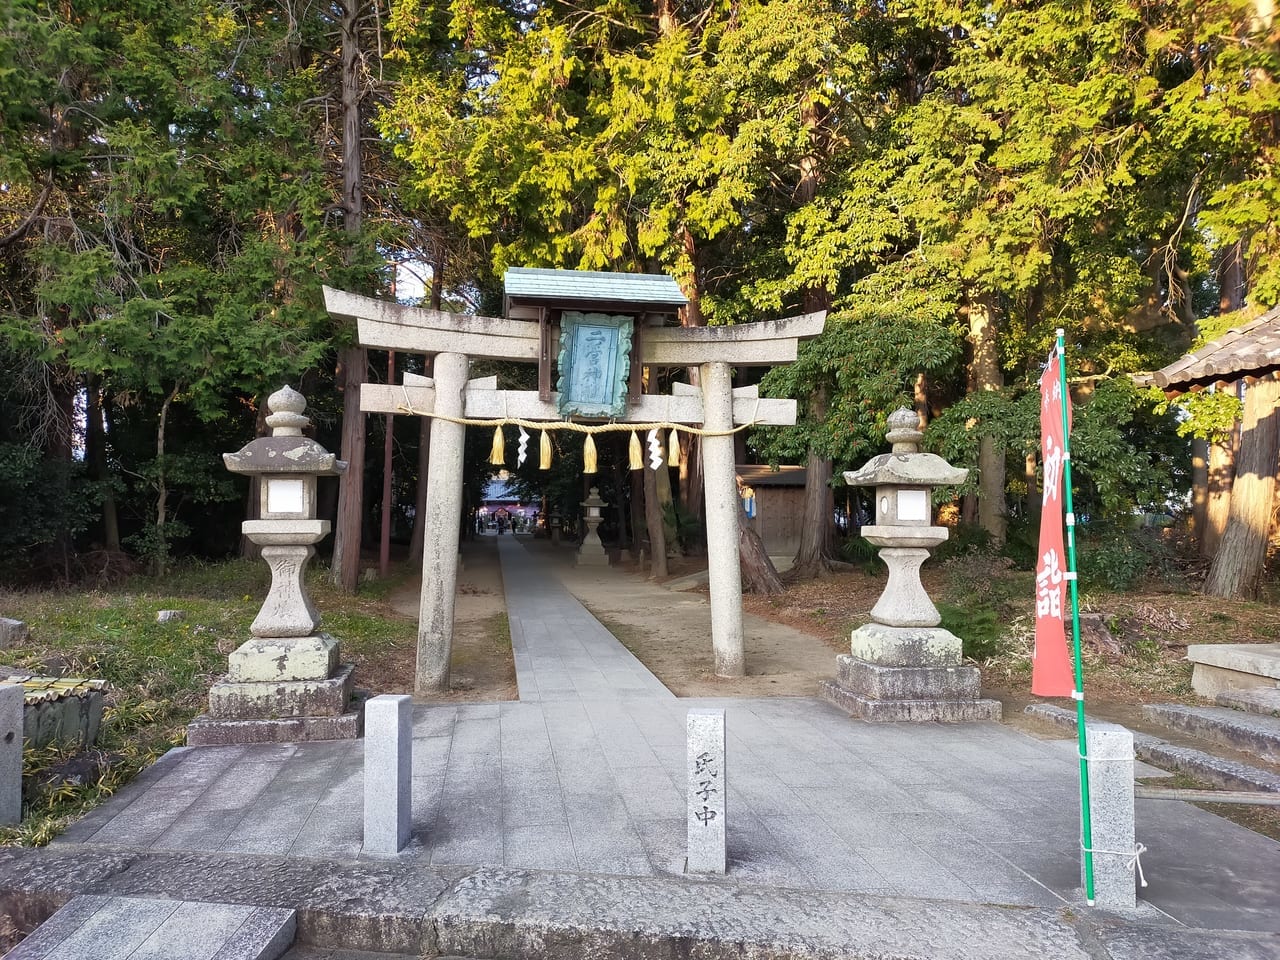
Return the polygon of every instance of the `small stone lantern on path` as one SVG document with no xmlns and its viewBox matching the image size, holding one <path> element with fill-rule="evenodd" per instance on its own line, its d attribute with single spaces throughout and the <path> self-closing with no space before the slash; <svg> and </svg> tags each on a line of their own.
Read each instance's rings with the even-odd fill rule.
<svg viewBox="0 0 1280 960">
<path fill-rule="evenodd" d="M 590 487 L 588 498 L 579 504 L 584 508 L 584 517 L 587 529 L 584 539 L 577 553 L 576 564 L 581 565 L 609 565 L 608 555 L 597 533 L 597 529 L 603 519 L 602 512 L 603 508 L 608 505 L 599 495 L 598 487 Z"/>
<path fill-rule="evenodd" d="M 877 547 L 888 568 L 888 583 L 871 612 L 872 622 L 856 629 L 851 636 L 851 654 L 838 656 L 838 679 L 822 683 L 823 696 L 863 720 L 960 721 L 1000 718 L 1000 702 L 980 699 L 979 669 L 962 665 L 961 639 L 940 627 L 941 617 L 920 581 L 920 569 L 932 549 L 948 539 L 948 528 L 932 524 L 931 488 L 964 482 L 968 470 L 953 467 L 935 454 L 919 452 L 922 436 L 914 410 L 902 408 L 889 415 L 887 438 L 893 445 L 892 452 L 875 457 L 860 470 L 844 473 L 848 485 L 875 488 L 875 524 L 862 527 L 862 536 Z"/>
<path fill-rule="evenodd" d="M 188 742 L 193 745 L 353 738 L 359 734 L 359 714 L 346 710 L 351 697 L 353 666 L 339 666 L 339 641 L 318 630 L 321 618 L 306 592 L 305 570 L 318 542 L 330 532 L 330 521 L 317 519 L 317 477 L 341 475 L 348 466 L 301 432 L 309 423 L 304 396 L 287 386 L 268 397 L 270 436 L 258 438 L 236 453 L 223 455 L 230 472 L 260 477 L 260 519 L 244 521 L 241 531 L 257 545 L 272 571 L 272 582 L 267 596 L 250 629 L 253 637 L 229 655 L 229 674 L 211 687 L 209 713 L 195 719 L 188 729 Z"/>
</svg>

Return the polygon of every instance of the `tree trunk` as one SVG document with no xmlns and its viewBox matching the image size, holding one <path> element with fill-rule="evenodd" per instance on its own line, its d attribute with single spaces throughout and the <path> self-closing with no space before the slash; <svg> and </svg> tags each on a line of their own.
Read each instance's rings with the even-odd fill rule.
<svg viewBox="0 0 1280 960">
<path fill-rule="evenodd" d="M 1207 461 L 1201 471 L 1195 459 L 1198 441 L 1193 442 L 1193 520 L 1200 556 L 1207 559 L 1214 559 L 1227 527 L 1239 427 L 1237 423 L 1231 437 L 1207 442 Z M 1217 266 L 1220 295 L 1219 313 L 1229 313 L 1243 307 L 1245 293 L 1241 243 L 1237 242 L 1223 251 Z"/>
<path fill-rule="evenodd" d="M 680 466 L 679 483 L 680 501 L 685 515 L 692 521 L 700 521 L 704 515 L 703 504 L 704 487 L 700 438 L 689 434 L 681 434 L 682 461 Z M 688 226 L 682 226 L 680 234 L 680 239 L 688 261 L 687 273 L 680 279 L 680 284 L 688 302 L 681 315 L 681 325 L 688 327 L 705 326 L 706 322 L 701 310 L 700 301 L 699 254 L 695 238 Z M 687 368 L 688 382 L 693 386 L 700 386 L 700 369 L 695 365 Z"/>
<path fill-rule="evenodd" d="M 667 549 L 668 542 L 665 518 L 659 488 L 660 477 L 666 480 L 668 503 L 670 499 L 670 485 L 669 468 L 667 464 L 668 438 L 665 432 L 659 431 L 659 439 L 662 444 L 662 461 L 656 470 L 645 469 L 643 473 L 644 515 L 650 551 L 650 566 L 649 577 L 662 580 L 668 576 Z M 647 394 L 657 394 L 659 387 L 656 367 L 646 369 L 645 390 Z"/>
<path fill-rule="evenodd" d="M 1222 441 L 1209 444 L 1208 474 L 1206 496 L 1205 523 L 1200 540 L 1200 555 L 1209 560 L 1215 556 L 1228 525 L 1233 479 L 1235 474 L 1236 438 L 1234 434 Z"/>
<path fill-rule="evenodd" d="M 358 586 L 363 514 L 363 474 L 366 433 L 365 419 L 359 404 L 360 385 L 366 380 L 367 352 L 356 345 L 340 350 L 344 399 L 341 456 L 349 465 L 340 480 L 338 514 L 335 526 L 334 555 L 331 572 L 333 583 L 344 592 L 354 593 Z M 348 261 L 353 264 L 358 256 L 356 242 L 361 232 L 363 213 L 363 177 L 360 144 L 361 122 L 361 84 L 358 36 L 362 0 L 346 0 L 341 23 L 341 103 L 343 127 L 343 189 L 344 229 L 351 241 L 348 251 Z"/>
<path fill-rule="evenodd" d="M 120 551 L 120 542 L 117 507 L 114 492 L 109 481 L 104 424 L 104 408 L 99 378 L 90 374 L 86 381 L 86 442 L 85 446 L 86 464 L 90 478 L 101 485 L 102 501 L 102 542 L 105 550 L 115 552 Z"/>
<path fill-rule="evenodd" d="M 1193 541 L 1197 544 L 1203 543 L 1207 522 L 1208 492 L 1208 470 L 1209 444 L 1205 439 L 1193 438 L 1191 445 L 1191 460 L 1192 506 L 1188 532 Z"/>
<path fill-rule="evenodd" d="M 418 469 L 415 496 L 415 520 L 409 548 L 410 562 L 419 567 L 422 562 L 427 496 L 427 480 L 429 464 L 430 429 L 430 417 L 420 417 L 419 432 Z M 433 262 L 429 305 L 432 310 L 440 311 L 442 305 L 444 260 L 442 254 Z M 433 368 L 433 359 L 428 357 L 423 359 L 423 375 L 430 376 Z"/>
<path fill-rule="evenodd" d="M 807 453 L 803 517 L 800 534 L 800 542 L 790 576 L 800 579 L 811 579 L 829 572 L 835 554 L 834 492 L 831 485 L 833 470 L 832 461 L 811 445 Z M 822 175 L 819 161 L 821 109 L 810 93 L 804 93 L 799 107 L 810 150 L 800 158 L 800 177 L 794 194 L 797 206 L 812 204 Z M 807 313 L 826 311 L 831 307 L 831 294 L 822 287 L 809 287 L 802 292 L 802 309 Z M 829 413 L 829 396 L 826 384 L 815 384 L 809 402 L 809 419 L 821 423 Z"/>
<path fill-rule="evenodd" d="M 430 458 L 429 454 L 430 438 L 430 417 L 419 417 L 419 443 L 417 459 L 417 477 L 415 495 L 415 518 L 409 548 L 410 562 L 417 567 L 421 565 L 423 552 L 427 495 L 427 480 Z"/>
<path fill-rule="evenodd" d="M 1036 453 L 1032 452 L 1026 455 L 1024 467 L 1024 478 L 1026 486 L 1025 503 L 1025 519 L 1029 528 L 1033 531 L 1038 531 L 1042 506 L 1042 495 L 1037 489 L 1037 466 L 1038 458 Z"/>
<path fill-rule="evenodd" d="M 651 472 L 647 467 L 639 471 L 630 471 L 629 484 L 629 521 L 632 534 L 631 543 L 631 552 L 634 558 L 641 546 L 647 539 L 645 515 L 644 478 L 646 473 Z"/>
<path fill-rule="evenodd" d="M 928 377 L 926 373 L 920 371 L 915 380 L 913 386 L 913 406 L 917 415 L 920 431 L 926 430 L 930 417 L 930 411 L 928 393 Z"/>
<path fill-rule="evenodd" d="M 619 530 L 616 545 L 620 551 L 628 548 L 630 544 L 627 534 L 627 520 L 628 506 L 625 502 L 625 490 L 629 481 L 623 464 L 629 462 L 626 448 L 629 443 L 630 435 L 623 432 L 619 432 L 613 435 L 621 448 L 613 464 L 614 506 Z"/>
<path fill-rule="evenodd" d="M 1006 478 L 1005 449 L 993 436 L 985 435 L 980 438 L 978 458 L 979 478 L 978 505 L 978 522 L 987 533 L 993 546 L 1002 546 L 1006 538 L 1007 522 L 1005 498 Z M 975 296 L 969 300 L 969 335 L 972 351 L 969 380 L 971 390 L 997 391 L 1004 385 L 997 347 L 997 318 L 993 298 L 989 296 Z"/>
<path fill-rule="evenodd" d="M 168 543 L 165 528 L 167 524 L 167 477 L 165 465 L 167 418 L 173 401 L 181 390 L 181 383 L 176 385 L 163 402 L 158 419 L 156 447 L 157 463 L 156 494 L 156 538 L 151 559 L 151 574 L 156 577 L 163 577 L 167 571 Z"/>
<path fill-rule="evenodd" d="M 744 592 L 765 595 L 774 595 L 784 593 L 784 588 L 778 573 L 767 552 L 762 539 L 748 524 L 744 510 L 738 509 L 739 537 L 739 552 L 741 579 Z"/>
<path fill-rule="evenodd" d="M 829 572 L 835 554 L 834 539 L 834 492 L 830 483 L 833 470 L 831 459 L 821 457 L 812 446 L 807 455 L 803 510 L 799 545 L 792 569 L 788 575 L 797 579 L 812 579 Z M 828 411 L 828 399 L 825 389 L 817 389 L 811 397 L 809 413 L 811 419 L 818 421 L 825 419 Z"/>
<path fill-rule="evenodd" d="M 1235 480 L 1232 489 L 1229 521 L 1219 549 L 1213 560 L 1205 586 L 1206 594 L 1223 598 L 1247 598 L 1255 596 L 1265 562 L 1271 510 L 1280 448 L 1280 382 L 1271 376 L 1253 384 L 1247 389 Z"/>
<path fill-rule="evenodd" d="M 334 555 L 331 574 L 333 584 L 345 593 L 355 593 L 359 579 L 363 518 L 363 473 L 367 432 L 364 414 L 360 411 L 359 400 L 360 385 L 364 382 L 367 353 L 363 348 L 350 347 L 340 350 L 340 376 L 343 393 L 343 419 L 341 459 L 347 462 L 348 468 L 340 478 L 337 520 L 335 524 Z"/>
</svg>

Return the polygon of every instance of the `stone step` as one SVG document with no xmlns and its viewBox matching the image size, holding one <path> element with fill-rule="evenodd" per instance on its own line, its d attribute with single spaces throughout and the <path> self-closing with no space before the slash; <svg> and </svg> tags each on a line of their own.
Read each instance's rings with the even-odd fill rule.
<svg viewBox="0 0 1280 960">
<path fill-rule="evenodd" d="M 1258 688 L 1254 689 L 1224 691 L 1215 698 L 1218 705 L 1244 711 L 1248 713 L 1266 716 L 1280 717 L 1280 688 Z"/>
<path fill-rule="evenodd" d="M 1187 660 L 1193 664 L 1192 688 L 1201 696 L 1212 698 L 1227 690 L 1280 686 L 1280 643 L 1233 643 L 1229 644 L 1190 644 L 1187 649 Z"/>
<path fill-rule="evenodd" d="M 1134 732 L 1134 752 L 1138 758 L 1161 768 L 1187 774 L 1224 789 L 1280 792 L 1280 775 L 1192 748 L 1176 745 L 1152 736 Z M 1025 714 L 1072 731 L 1076 729 L 1076 712 L 1050 704 L 1036 703 L 1027 706 Z M 1097 718 L 1088 717 L 1087 723 Z"/>
<path fill-rule="evenodd" d="M 822 681 L 819 685 L 820 695 L 838 708 L 860 719 L 875 722 L 974 722 L 989 721 L 998 722 L 1001 718 L 1002 704 L 997 700 L 948 698 L 877 700 L 844 688 L 834 681 Z"/>
<path fill-rule="evenodd" d="M 11 960 L 81 960 L 108 956 L 114 960 L 277 960 L 288 950 L 295 937 L 296 919 L 294 910 L 218 903 L 107 896 L 77 895 L 5 956 Z"/>
<path fill-rule="evenodd" d="M 1244 713 L 1226 707 L 1190 707 L 1172 704 L 1153 704 L 1143 706 L 1143 717 L 1174 730 L 1242 751 L 1268 762 L 1280 763 L 1280 719 Z"/>
<path fill-rule="evenodd" d="M 946 666 L 914 667 L 886 666 L 865 661 L 846 654 L 837 655 L 838 684 L 848 690 L 879 700 L 977 700 L 980 696 L 980 670 L 972 666 Z"/>
</svg>

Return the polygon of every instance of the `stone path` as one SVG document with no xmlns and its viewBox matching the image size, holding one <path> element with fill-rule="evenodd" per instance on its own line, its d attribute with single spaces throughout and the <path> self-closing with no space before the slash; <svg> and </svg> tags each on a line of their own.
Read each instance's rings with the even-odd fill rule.
<svg viewBox="0 0 1280 960">
<path fill-rule="evenodd" d="M 128 897 L 80 895 L 70 900 L 36 931 L 5 956 L 11 960 L 278 960 L 294 940 L 296 923 L 294 910 L 231 904 Z"/>
<path fill-rule="evenodd" d="M 521 702 L 417 707 L 415 711 L 414 844 L 400 860 L 440 869 L 486 867 L 634 877 L 680 877 L 683 866 L 685 711 L 706 704 L 727 709 L 730 873 L 712 885 L 868 894 L 1055 908 L 1078 901 L 1076 766 L 1072 742 L 1037 740 L 1001 724 L 872 725 L 853 721 L 816 698 L 677 700 L 510 537 L 501 546 Z M 174 750 L 130 787 L 68 831 L 58 843 L 180 851 L 353 859 L 361 856 L 362 744 L 358 742 Z M 1138 836 L 1151 850 L 1142 859 L 1151 885 L 1142 895 L 1151 914 L 1165 921 L 1225 929 L 1280 931 L 1280 845 L 1181 802 L 1138 801 Z"/>
<path fill-rule="evenodd" d="M 499 536 L 498 543 L 521 703 L 542 701 L 633 700 L 674 701 L 672 693 L 628 651 L 514 537 Z"/>
</svg>

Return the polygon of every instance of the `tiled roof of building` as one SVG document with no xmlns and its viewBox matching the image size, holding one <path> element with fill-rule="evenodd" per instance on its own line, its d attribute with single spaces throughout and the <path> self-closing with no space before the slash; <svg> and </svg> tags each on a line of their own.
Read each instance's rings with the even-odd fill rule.
<svg viewBox="0 0 1280 960">
<path fill-rule="evenodd" d="M 508 300 L 553 305 L 560 303 L 598 303 L 603 306 L 613 303 L 647 305 L 661 312 L 685 306 L 688 302 L 675 280 L 667 275 L 527 268 L 508 268 L 504 276 L 505 292 Z"/>
<path fill-rule="evenodd" d="M 794 465 L 780 465 L 776 471 L 768 465 L 738 464 L 735 468 L 736 473 L 747 484 L 753 486 L 805 486 L 807 472 L 805 467 Z"/>
<path fill-rule="evenodd" d="M 1158 387 L 1169 390 L 1186 390 L 1222 381 L 1233 381 L 1252 376 L 1263 376 L 1280 368 L 1280 307 L 1271 310 L 1249 323 L 1230 330 L 1222 336 L 1154 373 L 1153 378 Z"/>
</svg>

